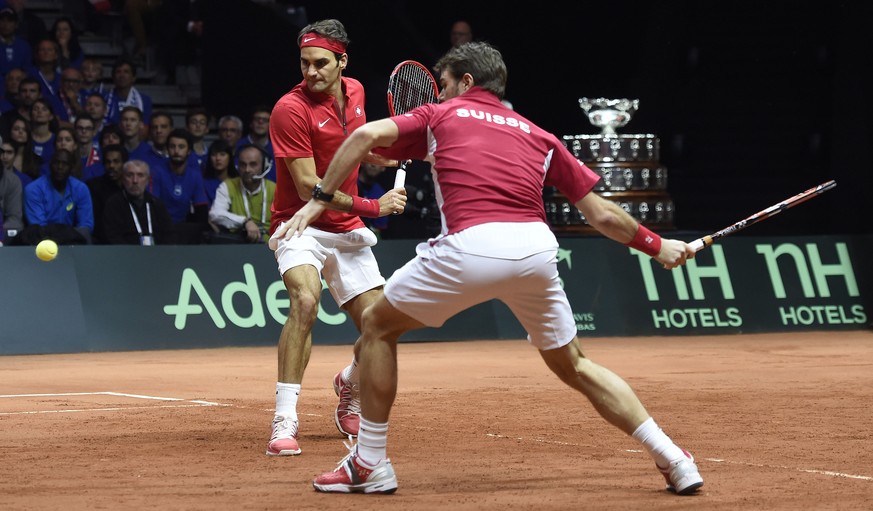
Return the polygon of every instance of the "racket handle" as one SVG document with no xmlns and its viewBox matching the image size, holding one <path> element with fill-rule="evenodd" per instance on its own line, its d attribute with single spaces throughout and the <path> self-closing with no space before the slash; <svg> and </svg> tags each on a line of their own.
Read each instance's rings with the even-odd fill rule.
<svg viewBox="0 0 873 511">
<path fill-rule="evenodd" d="M 394 184 L 394 188 L 403 188 L 405 185 L 406 171 L 402 168 L 398 168 L 396 172 Z"/>
<path fill-rule="evenodd" d="M 695 252 L 699 252 L 704 248 L 712 244 L 713 241 L 711 236 L 705 236 L 692 241 L 689 245 L 693 248 Z"/>
</svg>

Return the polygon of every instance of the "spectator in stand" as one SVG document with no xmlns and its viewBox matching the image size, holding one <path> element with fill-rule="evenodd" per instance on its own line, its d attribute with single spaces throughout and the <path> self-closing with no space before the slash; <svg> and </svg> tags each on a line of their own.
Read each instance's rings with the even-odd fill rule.
<svg viewBox="0 0 873 511">
<path fill-rule="evenodd" d="M 100 162 L 100 152 L 96 140 L 95 130 L 96 124 L 93 119 L 85 115 L 78 116 L 74 123 L 74 130 L 78 147 L 78 154 L 82 162 L 83 177 L 83 181 L 87 181 L 92 178 L 101 175 L 104 169 Z"/>
<path fill-rule="evenodd" d="M 124 145 L 128 151 L 130 160 L 141 160 L 149 162 L 152 178 L 155 174 L 154 162 L 152 156 L 152 148 L 147 142 L 142 140 L 141 136 L 143 132 L 143 120 L 142 113 L 137 107 L 131 106 L 126 106 L 121 112 L 119 125 L 122 133 Z"/>
<path fill-rule="evenodd" d="M 67 67 L 61 71 L 61 84 L 59 110 L 55 112 L 60 124 L 71 126 L 76 117 L 85 113 L 84 107 L 80 100 L 80 88 L 83 81 L 81 70 L 71 67 Z"/>
<path fill-rule="evenodd" d="M 122 188 L 122 167 L 128 160 L 128 154 L 125 148 L 120 144 L 106 145 L 103 151 L 103 159 L 101 163 L 103 174 L 85 181 L 91 195 L 95 219 L 94 242 L 104 244 L 109 242 L 105 233 L 104 223 L 104 212 L 106 203 L 110 197 L 120 192 Z"/>
<path fill-rule="evenodd" d="M 110 145 L 123 144 L 124 138 L 123 133 L 118 125 L 112 124 L 106 124 L 100 131 L 98 139 L 98 143 L 101 150 Z"/>
<path fill-rule="evenodd" d="M 155 166 L 152 170 L 152 193 L 164 202 L 173 220 L 176 242 L 180 244 L 199 244 L 208 228 L 208 214 L 209 204 L 206 196 L 201 169 L 188 159 L 191 145 L 189 135 L 186 130 L 179 128 L 171 132 L 168 139 L 169 162 L 167 166 Z"/>
<path fill-rule="evenodd" d="M 107 97 L 107 106 L 110 122 L 119 123 L 121 114 L 125 107 L 135 107 L 140 110 L 143 124 L 147 125 L 151 122 L 152 108 L 152 100 L 150 96 L 141 92 L 134 86 L 137 76 L 135 66 L 131 60 L 122 57 L 114 64 L 112 73 L 113 81 L 113 88 Z M 133 154 L 130 159 L 137 159 Z"/>
<path fill-rule="evenodd" d="M 4 113 L 0 118 L 0 137 L 6 138 L 9 135 L 12 124 L 16 119 L 21 119 L 29 123 L 30 119 L 30 111 L 34 102 L 41 97 L 39 82 L 30 76 L 27 76 L 19 82 L 17 104 L 15 109 Z"/>
<path fill-rule="evenodd" d="M 109 94 L 111 87 L 103 81 L 103 70 L 101 62 L 96 58 L 86 56 L 83 60 L 80 69 L 82 73 L 83 81 L 81 89 L 81 101 L 84 105 L 86 99 L 92 93 L 98 93 L 105 98 Z"/>
<path fill-rule="evenodd" d="M 103 220 L 107 242 L 111 244 L 123 244 L 147 246 L 169 244 L 173 242 L 173 225 L 169 212 L 161 200 L 150 193 L 147 189 L 150 181 L 150 170 L 148 164 L 139 159 L 125 162 L 122 172 L 122 191 L 115 194 L 107 200 L 103 214 Z"/>
<path fill-rule="evenodd" d="M 153 113 L 151 122 L 148 129 L 149 135 L 148 143 L 151 148 L 151 156 L 153 160 L 165 162 L 169 159 L 167 148 L 167 141 L 169 134 L 173 128 L 173 119 L 169 113 L 162 111 Z"/>
<path fill-rule="evenodd" d="M 238 172 L 234 162 L 234 153 L 224 140 L 217 140 L 210 145 L 207 157 L 202 168 L 205 191 L 209 204 L 212 205 L 216 195 L 216 191 L 222 182 L 227 179 L 238 176 Z"/>
<path fill-rule="evenodd" d="M 40 98 L 35 101 L 31 107 L 30 120 L 30 132 L 33 143 L 33 149 L 36 154 L 42 158 L 44 162 L 50 162 L 54 147 L 55 132 L 58 130 L 57 121 L 53 112 L 51 103 L 47 99 Z"/>
<path fill-rule="evenodd" d="M 66 15 L 56 19 L 50 32 L 59 49 L 59 62 L 61 69 L 72 67 L 76 69 L 81 69 L 84 58 L 84 53 L 78 39 L 72 20 Z"/>
<path fill-rule="evenodd" d="M 85 184 L 70 174 L 78 159 L 76 155 L 64 149 L 58 149 L 52 156 L 50 163 L 51 171 L 49 175 L 39 177 L 25 188 L 25 212 L 29 226 L 24 229 L 21 240 L 24 244 L 35 244 L 48 237 L 61 244 L 68 243 L 90 243 L 94 222 L 90 192 Z"/>
<path fill-rule="evenodd" d="M 15 10 L 18 16 L 18 25 L 15 33 L 30 43 L 31 48 L 35 47 L 39 41 L 44 39 L 49 36 L 44 20 L 39 15 L 28 8 L 26 0 L 6 0 L 6 4 Z"/>
<path fill-rule="evenodd" d="M 16 154 L 16 150 L 13 144 L 9 142 L 2 142 L 0 145 L 0 165 L 4 171 L 12 171 L 18 178 L 22 185 L 22 189 L 32 182 L 33 178 L 21 172 L 14 164 Z"/>
<path fill-rule="evenodd" d="M 16 12 L 10 7 L 5 5 L 0 8 L 0 75 L 4 76 L 11 70 L 17 68 L 24 70 L 31 68 L 33 61 L 32 46 L 23 38 L 15 34 L 18 27 L 18 20 Z"/>
<path fill-rule="evenodd" d="M 249 133 L 238 141 L 235 147 L 235 152 L 238 156 L 240 147 L 247 145 L 255 145 L 263 149 L 267 158 L 265 169 L 268 171 L 266 177 L 274 182 L 276 181 L 276 177 L 273 162 L 274 157 L 273 152 L 273 147 L 269 137 L 269 128 L 271 109 L 264 105 L 258 105 L 253 110 L 249 125 Z"/>
<path fill-rule="evenodd" d="M 271 219 L 271 206 L 276 187 L 275 182 L 258 177 L 266 171 L 267 157 L 264 151 L 259 146 L 251 145 L 242 146 L 238 151 L 239 171 L 240 176 L 225 179 L 218 188 L 215 199 L 209 211 L 209 223 L 218 234 L 231 233 L 230 240 L 240 243 L 265 243 L 269 237 L 268 233 Z"/>
<path fill-rule="evenodd" d="M 22 179 L 22 183 L 26 186 L 30 182 L 40 177 L 40 168 L 42 164 L 42 159 L 35 153 L 29 127 L 28 121 L 19 118 L 14 120 L 11 127 L 9 141 L 15 150 L 15 154 L 13 160 L 13 164 L 28 180 Z"/>
<path fill-rule="evenodd" d="M 236 148 L 237 144 L 242 137 L 243 123 L 239 117 L 231 115 L 227 115 L 219 118 L 218 129 L 218 138 L 225 141 L 230 148 Z"/>
<path fill-rule="evenodd" d="M 0 163 L 2 167 L 0 171 L 0 246 L 8 242 L 8 237 L 15 237 L 24 227 L 23 216 L 23 194 L 22 183 L 12 165 L 14 150 L 10 144 L 0 144 Z"/>
<path fill-rule="evenodd" d="M 203 168 L 207 153 L 208 146 L 204 139 L 205 135 L 209 133 L 209 118 L 206 110 L 201 107 L 190 108 L 186 113 L 186 127 L 192 139 L 193 143 L 191 154 L 191 158 L 196 160 L 198 166 Z"/>
<path fill-rule="evenodd" d="M 84 102 L 84 112 L 90 117 L 95 120 L 96 126 L 96 133 L 101 133 L 104 126 L 112 124 L 109 120 L 106 98 L 98 92 L 89 93 Z"/>
<path fill-rule="evenodd" d="M 35 48 L 34 59 L 34 65 L 27 71 L 29 75 L 38 80 L 40 87 L 42 97 L 51 101 L 53 106 L 53 110 L 59 111 L 61 99 L 61 69 L 59 65 L 59 49 L 57 43 L 51 39 L 44 39 L 39 42 Z"/>
<path fill-rule="evenodd" d="M 470 23 L 464 20 L 459 20 L 454 22 L 450 31 L 450 43 L 452 47 L 457 47 L 465 43 L 473 41 L 473 32 Z"/>
<path fill-rule="evenodd" d="M 18 91 L 20 82 L 27 76 L 23 69 L 15 67 L 9 70 L 6 74 L 4 78 L 5 89 L 2 98 L 0 98 L 0 114 L 4 114 L 7 112 L 14 111 L 18 103 Z M 1 44 L 0 46 L 0 52 L 4 51 Z"/>
<path fill-rule="evenodd" d="M 70 175 L 84 182 L 82 161 L 79 157 L 79 148 L 74 129 L 70 127 L 60 127 L 54 135 L 52 154 L 58 150 L 63 149 L 69 151 L 78 157 L 72 167 Z M 41 175 L 47 175 L 50 173 L 50 163 L 45 163 L 41 168 Z"/>
</svg>

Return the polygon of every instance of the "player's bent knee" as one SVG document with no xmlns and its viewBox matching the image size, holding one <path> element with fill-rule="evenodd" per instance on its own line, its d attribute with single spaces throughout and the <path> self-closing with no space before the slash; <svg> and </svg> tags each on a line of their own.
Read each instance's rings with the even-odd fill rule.
<svg viewBox="0 0 873 511">
<path fill-rule="evenodd" d="M 558 348 L 549 350 L 540 350 L 541 356 L 551 371 L 562 381 L 573 387 L 574 387 L 578 377 L 576 361 L 579 359 L 575 355 L 575 351 L 569 348 L 569 345 Z"/>
</svg>

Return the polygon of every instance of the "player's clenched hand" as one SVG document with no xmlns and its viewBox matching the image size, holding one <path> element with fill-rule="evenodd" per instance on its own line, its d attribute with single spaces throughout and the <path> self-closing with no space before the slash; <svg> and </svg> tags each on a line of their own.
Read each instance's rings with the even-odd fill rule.
<svg viewBox="0 0 873 511">
<path fill-rule="evenodd" d="M 293 236 L 300 236 L 308 226 L 325 211 L 326 205 L 322 202 L 312 199 L 305 206 L 297 211 L 289 221 L 285 222 L 277 228 L 275 236 L 281 238 L 288 240 Z"/>
<path fill-rule="evenodd" d="M 405 209 L 407 201 L 407 193 L 404 187 L 399 188 L 394 188 L 385 193 L 379 200 L 380 210 L 379 216 L 381 217 L 391 214 L 401 214 Z"/>
<path fill-rule="evenodd" d="M 690 245 L 680 240 L 662 238 L 661 250 L 655 259 L 666 269 L 670 270 L 679 266 L 684 265 L 687 259 L 692 259 L 696 253 Z"/>
</svg>

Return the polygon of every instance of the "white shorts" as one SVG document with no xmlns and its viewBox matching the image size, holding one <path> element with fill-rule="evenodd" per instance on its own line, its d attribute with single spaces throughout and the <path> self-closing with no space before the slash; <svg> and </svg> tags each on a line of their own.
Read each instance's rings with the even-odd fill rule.
<svg viewBox="0 0 873 511">
<path fill-rule="evenodd" d="M 373 232 L 366 228 L 359 228 L 346 233 L 332 233 L 308 227 L 299 237 L 293 237 L 289 240 L 280 239 L 274 252 L 280 275 L 295 267 L 307 264 L 315 267 L 327 283 L 330 293 L 340 307 L 353 298 L 367 291 L 385 285 L 385 279 L 381 274 L 376 260 L 370 247 L 376 244 L 377 239 Z"/>
<path fill-rule="evenodd" d="M 394 273 L 385 287 L 385 297 L 397 309 L 429 327 L 439 327 L 452 316 L 477 304 L 493 299 L 505 302 L 526 331 L 531 344 L 543 351 L 567 345 L 577 335 L 576 326 L 568 299 L 561 285 L 557 268 L 557 241 L 549 227 L 541 222 L 526 223 L 492 223 L 479 225 L 460 232 L 418 245 L 416 257 Z"/>
</svg>

